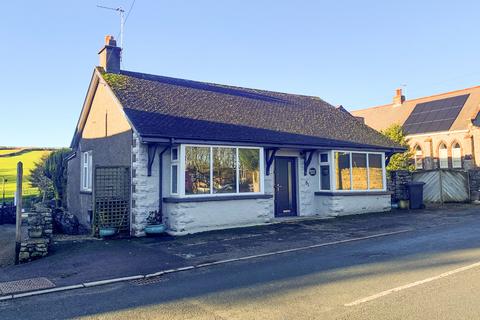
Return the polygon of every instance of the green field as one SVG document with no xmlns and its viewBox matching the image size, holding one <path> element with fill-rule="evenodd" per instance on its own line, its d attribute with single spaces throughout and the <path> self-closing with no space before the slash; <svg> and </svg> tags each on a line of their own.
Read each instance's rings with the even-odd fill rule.
<svg viewBox="0 0 480 320">
<path fill-rule="evenodd" d="M 52 151 L 48 150 L 36 150 L 34 151 L 30 151 L 17 156 L 12 156 L 0 157 L 0 202 L 2 197 L 3 187 L 3 178 L 7 179 L 5 186 L 5 191 L 6 199 L 11 200 L 14 196 L 16 185 L 16 169 L 18 161 L 22 161 L 24 169 L 23 193 L 26 197 L 38 195 L 38 190 L 30 185 L 29 180 L 30 170 L 34 168 L 35 164 L 45 155 L 47 155 Z M 0 149 L 0 155 L 8 154 L 19 150 L 5 149 Z"/>
</svg>

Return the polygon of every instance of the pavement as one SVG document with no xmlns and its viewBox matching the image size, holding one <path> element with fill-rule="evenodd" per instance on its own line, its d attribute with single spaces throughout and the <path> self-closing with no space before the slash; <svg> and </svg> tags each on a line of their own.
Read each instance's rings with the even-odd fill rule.
<svg viewBox="0 0 480 320">
<path fill-rule="evenodd" d="M 95 281 L 153 273 L 163 270 L 173 269 L 231 259 L 308 246 L 407 230 L 414 228 L 429 228 L 437 225 L 448 224 L 464 217 L 476 217 L 477 206 L 463 205 L 446 207 L 441 210 L 435 208 L 411 212 L 398 210 L 387 213 L 350 216 L 333 219 L 319 220 L 293 221 L 271 225 L 215 231 L 180 237 L 161 236 L 163 237 L 116 240 L 101 240 L 78 237 L 57 238 L 49 257 L 19 266 L 7 266 L 0 271 L 0 282 L 40 277 L 46 277 L 57 286 L 66 286 Z"/>
<path fill-rule="evenodd" d="M 0 312 L 2 319 L 68 319 L 72 318 L 93 319 L 478 319 L 480 314 L 478 292 L 480 288 L 480 230 L 479 207 L 459 206 L 413 212 L 397 211 L 387 214 L 374 214 L 319 221 L 307 221 L 208 233 L 177 238 L 141 239 L 114 241 L 81 241 L 77 243 L 59 243 L 57 250 L 51 257 L 27 265 L 4 268 L 9 280 L 12 276 L 21 277 L 38 269 L 38 275 L 46 276 L 54 282 L 87 279 L 89 272 L 100 271 L 101 265 L 108 270 L 101 276 L 125 275 L 130 271 L 136 274 L 176 266 L 194 265 L 200 262 L 231 258 L 229 262 L 167 274 L 157 277 L 7 301 L 0 301 Z M 57 276 L 75 268 L 75 264 L 89 259 L 90 263 L 78 265 L 76 274 L 62 278 Z M 102 262 L 117 257 L 118 261 Z M 238 260 L 232 258 L 252 257 Z"/>
<path fill-rule="evenodd" d="M 5 267 L 9 265 L 13 265 L 15 261 L 15 225 L 9 224 L 0 225 L 0 268 Z"/>
</svg>

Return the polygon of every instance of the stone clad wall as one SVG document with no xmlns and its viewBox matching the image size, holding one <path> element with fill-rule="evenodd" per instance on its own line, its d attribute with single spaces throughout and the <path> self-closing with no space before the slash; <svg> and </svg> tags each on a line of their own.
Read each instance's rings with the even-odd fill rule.
<svg viewBox="0 0 480 320">
<path fill-rule="evenodd" d="M 27 236 L 22 240 L 18 259 L 20 263 L 28 262 L 37 259 L 47 256 L 51 242 L 53 229 L 52 220 L 52 215 L 50 210 L 46 208 L 42 209 L 38 209 L 34 212 L 29 213 L 28 218 Z"/>
<path fill-rule="evenodd" d="M 131 223 L 132 233 L 133 236 L 144 236 L 145 234 L 144 229 L 147 224 L 146 220 L 150 212 L 158 210 L 159 206 L 159 170 L 158 151 L 152 166 L 152 175 L 148 176 L 147 170 L 148 166 L 148 146 L 140 143 L 140 139 L 135 132 L 133 135 L 134 142 L 132 148 L 132 205 L 131 209 L 132 217 Z"/>
</svg>

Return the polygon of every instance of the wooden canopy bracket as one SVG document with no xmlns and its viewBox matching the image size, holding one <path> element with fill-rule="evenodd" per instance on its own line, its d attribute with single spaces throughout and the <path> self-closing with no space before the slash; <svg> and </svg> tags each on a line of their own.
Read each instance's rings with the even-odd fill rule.
<svg viewBox="0 0 480 320">
<path fill-rule="evenodd" d="M 155 144 L 148 144 L 148 162 L 147 171 L 147 175 L 150 176 L 152 175 L 152 166 L 155 159 L 156 152 L 157 148 L 157 145 Z"/>
<path fill-rule="evenodd" d="M 270 174 L 270 169 L 275 157 L 275 155 L 278 149 L 265 149 L 266 170 L 266 175 L 269 176 Z"/>
<path fill-rule="evenodd" d="M 308 170 L 308 168 L 312 160 L 313 155 L 315 151 L 316 150 L 305 150 L 301 153 L 303 154 L 304 164 L 304 176 L 307 176 Z"/>
</svg>

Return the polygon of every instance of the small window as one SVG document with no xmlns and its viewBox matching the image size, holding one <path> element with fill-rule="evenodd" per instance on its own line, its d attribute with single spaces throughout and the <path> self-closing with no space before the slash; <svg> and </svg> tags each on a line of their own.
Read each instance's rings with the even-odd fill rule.
<svg viewBox="0 0 480 320">
<path fill-rule="evenodd" d="M 462 159 L 461 148 L 459 144 L 460 143 L 455 143 L 452 147 L 452 167 L 455 168 L 462 168 Z"/>
<path fill-rule="evenodd" d="M 328 157 L 328 153 L 324 153 L 320 154 L 320 162 L 323 163 L 328 163 L 329 161 Z"/>
<path fill-rule="evenodd" d="M 171 188 L 171 193 L 173 194 L 177 194 L 178 192 L 178 165 L 172 165 L 171 169 L 171 179 L 172 183 Z"/>
<path fill-rule="evenodd" d="M 91 150 L 86 152 L 82 152 L 81 155 L 81 190 L 84 191 L 92 191 L 92 154 Z"/>
<path fill-rule="evenodd" d="M 415 164 L 415 169 L 419 170 L 423 169 L 423 153 L 421 147 L 417 145 L 415 148 L 414 152 L 415 152 L 414 156 Z"/>
<path fill-rule="evenodd" d="M 239 156 L 238 154 L 239 166 L 239 193 L 260 192 L 260 150 L 258 149 L 238 148 Z"/>
<path fill-rule="evenodd" d="M 446 169 L 449 167 L 448 162 L 448 151 L 447 147 L 443 142 L 439 147 L 439 165 L 441 169 Z"/>
<path fill-rule="evenodd" d="M 178 148 L 172 148 L 171 151 L 171 160 L 173 161 L 177 161 L 178 159 Z"/>
</svg>

